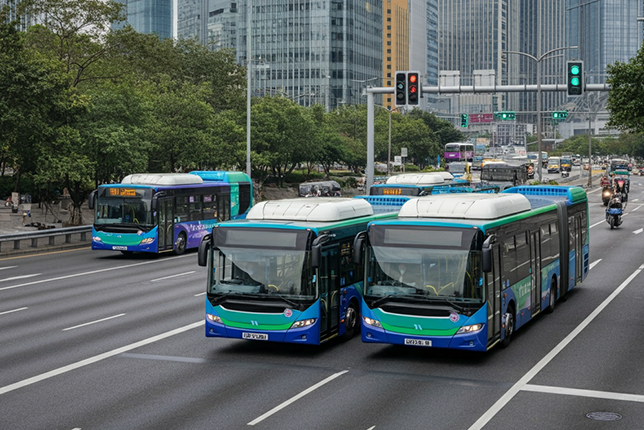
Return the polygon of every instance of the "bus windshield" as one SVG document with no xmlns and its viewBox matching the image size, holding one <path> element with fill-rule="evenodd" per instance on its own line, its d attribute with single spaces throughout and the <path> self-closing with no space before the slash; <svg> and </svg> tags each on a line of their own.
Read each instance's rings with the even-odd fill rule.
<svg viewBox="0 0 644 430">
<path fill-rule="evenodd" d="M 368 277 L 369 281 L 365 291 L 365 296 L 381 297 L 412 294 L 420 300 L 439 297 L 457 299 L 466 299 L 473 302 L 479 302 L 483 300 L 482 278 L 480 270 L 481 253 L 477 251 L 388 247 L 373 246 L 368 252 Z"/>
<path fill-rule="evenodd" d="M 230 295 L 239 294 L 258 294 L 277 295 L 296 300 L 314 300 L 316 295 L 311 276 L 310 253 L 303 250 L 289 249 L 275 249 L 221 246 L 214 252 L 214 278 L 209 293 Z"/>
<path fill-rule="evenodd" d="M 106 194 L 98 196 L 96 207 L 94 224 L 98 225 L 117 224 L 135 224 L 143 226 L 152 226 L 154 222 L 151 209 L 151 190 L 143 190 L 132 196 L 124 197 L 116 195 L 112 196 Z"/>
<path fill-rule="evenodd" d="M 369 236 L 370 245 L 367 249 L 367 283 L 365 287 L 365 296 L 369 296 L 373 299 L 413 294 L 418 300 L 442 298 L 468 302 L 482 302 L 484 297 L 482 278 L 481 253 L 474 244 L 478 237 L 476 229 L 469 229 L 433 226 L 381 226 L 375 225 L 370 227 Z"/>
</svg>

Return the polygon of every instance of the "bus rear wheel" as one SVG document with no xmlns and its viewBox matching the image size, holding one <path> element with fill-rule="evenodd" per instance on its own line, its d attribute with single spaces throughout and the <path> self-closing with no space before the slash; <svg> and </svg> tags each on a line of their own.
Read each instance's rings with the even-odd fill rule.
<svg viewBox="0 0 644 430">
<path fill-rule="evenodd" d="M 174 253 L 177 255 L 180 255 L 184 253 L 186 249 L 187 243 L 186 235 L 183 232 L 179 234 L 175 243 L 175 249 Z"/>
<path fill-rule="evenodd" d="M 356 306 L 354 302 L 350 302 L 347 308 L 345 316 L 345 332 L 342 336 L 342 340 L 346 341 L 354 337 L 358 329 L 358 322 L 359 314 Z"/>
<path fill-rule="evenodd" d="M 551 313 L 555 310 L 556 294 L 557 288 L 554 279 L 553 279 L 551 283 L 549 295 L 549 304 L 547 308 L 546 309 L 546 313 Z"/>
</svg>

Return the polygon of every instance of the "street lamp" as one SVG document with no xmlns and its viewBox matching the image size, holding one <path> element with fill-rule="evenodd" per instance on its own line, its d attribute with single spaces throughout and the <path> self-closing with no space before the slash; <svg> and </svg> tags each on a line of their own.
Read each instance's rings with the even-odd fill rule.
<svg viewBox="0 0 644 430">
<path fill-rule="evenodd" d="M 391 132 L 392 128 L 391 115 L 392 111 L 397 111 L 398 109 L 397 107 L 393 109 L 390 108 L 392 107 L 387 107 L 380 105 L 375 104 L 373 105 L 387 110 L 388 112 L 388 148 L 387 171 L 387 176 L 390 176 L 391 172 L 390 168 L 391 164 Z"/>
<path fill-rule="evenodd" d="M 503 51 L 507 53 L 522 55 L 531 59 L 537 63 L 537 117 L 538 159 L 537 157 L 538 165 L 538 172 L 539 182 L 542 182 L 542 120 L 541 115 L 542 111 L 541 104 L 541 61 L 545 59 L 549 55 L 555 52 L 568 49 L 577 49 L 579 46 L 573 46 L 569 47 L 562 47 L 553 49 L 546 52 L 538 57 L 523 52 L 513 51 Z M 537 37 L 538 46 L 537 50 L 540 51 L 540 34 Z M 540 33 L 539 23 L 538 28 Z"/>
</svg>

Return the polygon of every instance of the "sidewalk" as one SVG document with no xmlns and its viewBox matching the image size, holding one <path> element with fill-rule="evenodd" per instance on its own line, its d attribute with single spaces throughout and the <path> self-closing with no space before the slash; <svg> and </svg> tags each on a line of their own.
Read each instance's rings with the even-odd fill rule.
<svg viewBox="0 0 644 430">
<path fill-rule="evenodd" d="M 55 214 L 48 210 L 46 214 L 44 207 L 38 208 L 38 203 L 31 204 L 30 216 L 24 216 L 25 210 L 21 207 L 17 213 L 13 213 L 10 207 L 0 206 L 0 235 L 12 234 L 16 233 L 34 231 L 46 228 L 62 228 L 63 224 L 69 220 L 69 211 L 60 209 L 56 207 L 54 208 Z M 82 206 L 83 224 L 87 225 L 91 225 L 93 221 L 93 211 L 88 210 L 87 203 Z"/>
</svg>

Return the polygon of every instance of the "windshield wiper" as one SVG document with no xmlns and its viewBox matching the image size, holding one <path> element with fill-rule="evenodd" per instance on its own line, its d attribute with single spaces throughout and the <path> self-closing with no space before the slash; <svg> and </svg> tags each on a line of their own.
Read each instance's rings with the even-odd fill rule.
<svg viewBox="0 0 644 430">
<path fill-rule="evenodd" d="M 370 305 L 371 309 L 372 308 L 376 307 L 381 304 L 394 298 L 407 298 L 405 299 L 413 298 L 417 298 L 418 296 L 411 295 L 407 294 L 390 294 L 373 301 Z"/>
</svg>

